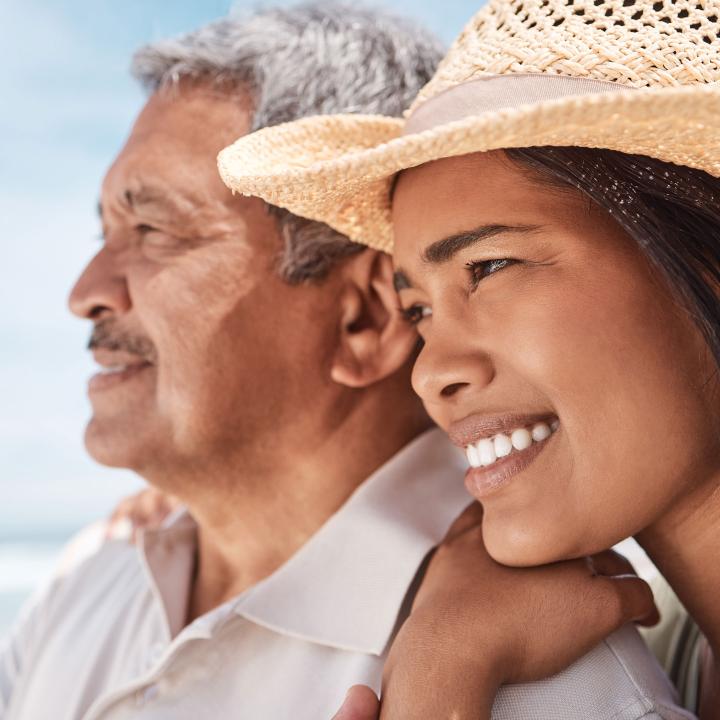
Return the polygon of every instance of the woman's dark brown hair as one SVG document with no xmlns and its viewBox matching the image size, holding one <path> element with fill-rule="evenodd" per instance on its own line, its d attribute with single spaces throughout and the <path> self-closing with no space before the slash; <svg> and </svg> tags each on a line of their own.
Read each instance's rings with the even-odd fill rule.
<svg viewBox="0 0 720 720">
<path fill-rule="evenodd" d="M 720 179 L 699 170 L 667 163 L 644 156 L 630 155 L 602 149 L 540 147 L 507 150 L 506 155 L 544 181 L 557 186 L 576 188 L 610 213 L 635 242 L 652 264 L 661 272 L 704 335 L 719 367 L 720 365 Z"/>
</svg>

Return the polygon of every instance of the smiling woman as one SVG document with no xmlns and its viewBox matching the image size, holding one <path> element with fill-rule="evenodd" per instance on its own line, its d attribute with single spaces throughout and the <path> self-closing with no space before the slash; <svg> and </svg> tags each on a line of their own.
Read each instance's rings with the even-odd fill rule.
<svg viewBox="0 0 720 720">
<path fill-rule="evenodd" d="M 483 504 L 482 534 L 485 547 L 494 560 L 513 566 L 534 566 L 597 553 L 631 534 L 639 540 L 705 631 L 710 647 L 717 648 L 720 624 L 715 603 L 720 579 L 706 564 L 716 545 L 720 475 L 720 425 L 718 371 L 720 331 L 720 181 L 707 173 L 645 157 L 600 150 L 549 147 L 479 153 L 440 160 L 401 172 L 392 201 L 396 263 L 403 279 L 397 284 L 405 314 L 417 327 L 424 343 L 413 372 L 413 384 L 432 417 L 469 456 L 466 486 Z M 710 660 L 705 681 L 705 716 L 715 707 L 715 671 Z"/>
<path fill-rule="evenodd" d="M 630 535 L 649 531 L 661 519 L 669 524 L 714 492 L 719 430 L 714 362 L 700 331 L 679 302 L 685 297 L 675 280 L 672 287 L 642 251 L 653 239 L 638 232 L 633 243 L 620 223 L 626 217 L 643 229 L 662 212 L 675 221 L 658 226 L 654 252 L 660 256 L 662 246 L 676 249 L 679 258 L 667 271 L 684 262 L 695 287 L 705 287 L 702 274 L 690 275 L 693 253 L 676 237 L 692 228 L 702 237 L 706 257 L 717 251 L 718 226 L 701 202 L 683 212 L 682 196 L 671 198 L 669 173 L 696 187 L 695 194 L 706 199 L 717 180 L 657 162 L 634 158 L 636 168 L 653 166 L 661 182 L 624 182 L 615 199 L 605 198 L 606 209 L 587 202 L 588 195 L 604 197 L 603 166 L 612 163 L 612 154 L 577 150 L 573 165 L 585 178 L 586 193 L 558 180 L 552 185 L 536 169 L 544 155 L 554 159 L 556 150 L 525 151 L 535 160 L 529 171 L 525 154 L 513 161 L 501 153 L 478 154 L 440 160 L 402 173 L 394 196 L 393 215 L 396 237 L 396 262 L 413 286 L 400 292 L 403 307 L 425 309 L 417 325 L 425 344 L 414 368 L 413 383 L 430 413 L 461 447 L 476 446 L 482 467 L 470 469 L 466 484 L 484 505 L 483 533 L 487 549 L 496 560 L 513 565 L 532 565 L 595 553 Z M 491 439 L 502 448 L 506 436 L 514 436 L 513 451 L 497 462 Z M 493 228 L 464 234 L 475 240 L 448 247 L 464 228 Z M 503 265 L 478 279 L 477 267 L 499 262 Z M 559 423 L 551 437 L 539 423 Z M 619 177 L 609 169 L 606 178 L 621 187 Z M 652 203 L 653 191 L 663 189 L 664 198 Z M 534 428 L 540 441 L 527 443 Z"/>
<path fill-rule="evenodd" d="M 493 0 L 469 24 L 403 121 L 373 117 L 308 120 L 239 140 L 220 155 L 219 168 L 228 185 L 329 223 L 370 246 L 394 251 L 395 283 L 406 319 L 416 326 L 423 342 L 413 372 L 413 385 L 431 416 L 469 456 L 466 486 L 483 504 L 474 539 L 478 563 L 485 552 L 505 566 L 528 567 L 524 590 L 546 609 L 519 643 L 523 649 L 510 661 L 512 625 L 500 636 L 481 619 L 488 588 L 467 579 L 473 569 L 457 548 L 435 555 L 422 588 L 427 597 L 403 628 L 394 677 L 384 698 L 383 717 L 476 716 L 502 682 L 517 682 L 531 664 L 529 647 L 555 658 L 588 637 L 589 626 L 564 624 L 578 603 L 561 594 L 535 597 L 546 576 L 534 566 L 563 562 L 602 551 L 630 534 L 638 539 L 697 621 L 706 639 L 689 651 L 703 670 L 701 717 L 720 713 L 720 572 L 712 561 L 720 540 L 720 138 L 714 118 L 720 110 L 719 3 L 631 0 Z M 426 652 L 432 637 L 446 662 L 435 672 L 409 638 Z M 456 638 L 434 632 L 436 617 L 451 618 Z M 489 678 L 489 686 L 473 693 L 457 677 Z M 429 690 L 428 673 L 446 690 L 445 705 Z M 468 658 L 467 646 L 492 647 L 496 649 Z M 426 671 L 413 684 L 411 668 Z M 518 602 L 510 591 L 500 603 Z"/>
</svg>

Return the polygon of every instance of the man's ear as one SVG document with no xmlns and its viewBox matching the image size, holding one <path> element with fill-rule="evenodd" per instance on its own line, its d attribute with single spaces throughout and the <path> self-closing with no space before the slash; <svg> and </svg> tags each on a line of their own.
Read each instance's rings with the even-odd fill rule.
<svg viewBox="0 0 720 720">
<path fill-rule="evenodd" d="M 406 363 L 417 343 L 417 332 L 402 317 L 399 310 L 399 302 L 393 284 L 393 268 L 391 256 L 371 249 L 366 250 L 345 261 L 340 271 L 343 275 L 343 285 L 340 296 L 340 324 L 337 348 L 331 367 L 331 377 L 337 383 L 356 388 L 366 387 L 384 379 L 397 371 Z"/>
</svg>

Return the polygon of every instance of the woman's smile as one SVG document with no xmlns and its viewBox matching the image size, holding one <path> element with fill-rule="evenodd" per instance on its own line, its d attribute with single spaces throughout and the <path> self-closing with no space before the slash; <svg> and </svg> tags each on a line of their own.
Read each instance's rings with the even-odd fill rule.
<svg viewBox="0 0 720 720">
<path fill-rule="evenodd" d="M 488 552 L 498 561 L 511 565 L 541 564 L 604 550 L 678 507 L 679 494 L 708 480 L 718 439 L 706 419 L 714 416 L 711 395 L 701 389 L 713 372 L 700 332 L 679 308 L 672 292 L 613 216 L 574 189 L 549 185 L 507 153 L 481 153 L 471 156 L 448 158 L 402 172 L 394 193 L 396 284 L 406 319 L 416 326 L 424 342 L 413 371 L 413 384 L 431 416 L 468 456 L 466 486 L 484 506 L 483 533 Z M 510 416 L 497 408 L 527 408 Z M 667 427 L 683 428 L 668 436 Z"/>
<path fill-rule="evenodd" d="M 469 492 L 479 500 L 502 489 L 518 474 L 525 470 L 546 447 L 550 439 L 559 428 L 559 420 L 554 416 L 514 416 L 510 415 L 484 416 L 472 415 L 451 426 L 449 434 L 454 443 L 464 448 L 470 467 L 466 473 L 465 482 Z"/>
<path fill-rule="evenodd" d="M 521 664 L 546 622 L 513 620 L 498 636 L 497 663 L 485 640 L 513 598 L 568 618 L 588 602 L 586 591 L 571 598 L 566 585 L 551 600 L 538 591 L 547 573 L 574 566 L 583 570 L 597 589 L 604 568 L 619 570 L 615 590 L 628 581 L 627 568 L 609 560 L 607 549 L 633 535 L 704 632 L 711 655 L 695 639 L 681 640 L 663 663 L 678 673 L 682 691 L 704 696 L 697 715 L 714 719 L 720 706 L 720 577 L 714 560 L 720 539 L 720 128 L 719 0 L 702 2 L 635 0 L 490 0 L 463 31 L 436 73 L 401 119 L 341 116 L 267 129 L 224 150 L 218 161 L 222 177 L 231 189 L 326 223 L 362 245 L 394 254 L 393 300 L 399 299 L 400 311 L 386 314 L 418 332 L 411 381 L 428 414 L 467 457 L 466 487 L 479 502 L 462 515 L 432 557 L 423 585 L 431 588 L 399 633 L 400 643 L 417 618 L 422 631 L 404 650 L 414 660 L 394 676 L 418 674 L 417 687 L 383 694 L 383 717 L 490 717 L 464 690 L 440 709 L 437 689 L 469 676 L 476 687 L 483 668 L 496 675 L 491 690 L 516 675 L 497 676 L 515 626 L 523 626 L 514 665 Z M 555 646 L 549 657 L 596 626 L 607 609 L 628 603 L 605 597 L 582 624 L 547 634 L 542 647 Z M 507 578 L 536 577 L 522 592 L 508 582 L 484 618 L 461 610 L 488 601 L 501 565 L 534 570 L 510 573 Z M 658 635 L 694 636 L 694 628 L 669 621 Z M 452 649 L 428 653 L 448 634 L 457 640 Z M 424 692 L 429 700 L 420 713 L 406 712 Z M 493 560 L 469 582 L 482 558 Z M 593 672 L 588 691 L 605 672 Z"/>
</svg>

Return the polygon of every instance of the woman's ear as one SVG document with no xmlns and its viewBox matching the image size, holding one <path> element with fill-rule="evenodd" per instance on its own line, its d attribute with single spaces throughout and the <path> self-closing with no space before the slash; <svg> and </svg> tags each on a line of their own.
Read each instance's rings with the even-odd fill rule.
<svg viewBox="0 0 720 720">
<path fill-rule="evenodd" d="M 331 368 L 331 377 L 337 383 L 356 388 L 366 387 L 382 380 L 399 370 L 408 360 L 417 343 L 416 330 L 404 320 L 399 310 L 399 302 L 393 284 L 393 267 L 391 257 L 385 253 L 368 249 L 346 261 L 341 270 L 343 277 L 343 285 L 340 295 L 340 316 L 339 339 Z"/>
</svg>

